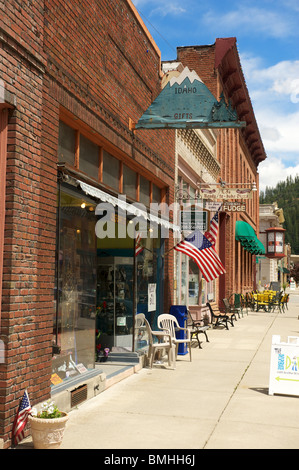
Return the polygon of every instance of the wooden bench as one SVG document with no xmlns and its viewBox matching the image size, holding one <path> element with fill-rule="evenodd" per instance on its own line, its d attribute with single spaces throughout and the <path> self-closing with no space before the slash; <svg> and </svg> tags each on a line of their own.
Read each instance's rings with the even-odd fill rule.
<svg viewBox="0 0 299 470">
<path fill-rule="evenodd" d="M 187 320 L 187 327 L 190 331 L 191 335 L 191 340 L 193 336 L 195 336 L 197 340 L 199 348 L 201 348 L 202 349 L 200 340 L 199 339 L 199 334 L 204 334 L 206 338 L 206 342 L 210 342 L 209 341 L 207 334 L 207 330 L 209 329 L 209 325 L 205 325 L 203 324 L 203 320 L 194 320 L 190 311 L 188 309 L 187 311 L 187 315 L 188 313 Z"/>
<path fill-rule="evenodd" d="M 234 327 L 233 320 L 235 316 L 235 314 L 233 313 L 229 313 L 221 312 L 216 302 L 207 302 L 207 304 L 206 304 L 209 308 L 213 325 L 216 327 L 221 324 L 224 325 L 228 330 L 228 323 L 230 323 L 232 327 Z"/>
</svg>

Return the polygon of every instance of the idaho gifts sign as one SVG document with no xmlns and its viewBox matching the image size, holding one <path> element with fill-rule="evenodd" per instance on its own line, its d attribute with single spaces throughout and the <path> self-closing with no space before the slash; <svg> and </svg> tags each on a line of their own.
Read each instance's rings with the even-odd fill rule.
<svg viewBox="0 0 299 470">
<path fill-rule="evenodd" d="M 269 395 L 278 394 L 294 395 L 299 396 L 299 337 L 288 337 L 286 342 L 281 342 L 279 334 L 272 336 L 271 356 L 269 386 Z"/>
</svg>

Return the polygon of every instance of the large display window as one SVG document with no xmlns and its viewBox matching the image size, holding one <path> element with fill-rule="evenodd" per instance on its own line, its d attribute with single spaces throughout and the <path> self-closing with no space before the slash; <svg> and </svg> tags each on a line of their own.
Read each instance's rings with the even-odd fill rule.
<svg viewBox="0 0 299 470">
<path fill-rule="evenodd" d="M 79 375 L 94 367 L 95 360 L 94 347 L 95 318 L 96 314 L 96 239 L 94 227 L 95 223 L 95 205 L 94 201 L 81 197 L 71 189 L 65 188 L 59 190 L 58 197 L 56 285 L 56 316 L 54 320 L 53 342 L 54 348 L 52 384 L 55 385 L 66 379 Z"/>
<path fill-rule="evenodd" d="M 128 351 L 137 350 L 134 341 L 134 313 L 144 313 L 152 327 L 156 328 L 157 315 L 162 311 L 163 295 L 163 260 L 162 255 L 163 245 L 161 241 L 160 230 L 156 228 L 153 238 L 152 227 L 147 223 L 143 224 L 143 232 L 139 232 L 137 241 L 133 235 L 139 227 L 137 223 L 132 232 L 131 225 L 133 216 L 129 214 L 119 214 L 116 206 L 109 222 L 110 230 L 106 232 L 113 236 L 100 237 L 96 235 L 96 225 L 99 217 L 96 213 L 96 206 L 100 201 L 83 193 L 81 190 L 66 183 L 60 183 L 58 194 L 57 231 L 56 296 L 56 313 L 54 318 L 53 341 L 53 364 L 52 384 L 56 385 L 95 368 L 96 363 L 103 360 L 107 351 Z"/>
<path fill-rule="evenodd" d="M 178 305 L 194 306 L 198 305 L 199 306 L 205 305 L 207 301 L 215 298 L 215 281 L 207 282 L 202 276 L 196 263 L 188 256 L 182 253 L 176 253 L 176 285 L 175 298 Z"/>
<path fill-rule="evenodd" d="M 52 383 L 55 384 L 94 368 L 97 361 L 101 361 L 107 352 L 117 348 L 123 351 L 131 351 L 136 348 L 134 341 L 134 313 L 145 312 L 152 327 L 156 326 L 156 317 L 162 311 L 163 287 L 163 263 L 161 252 L 163 248 L 159 230 L 154 232 L 159 234 L 153 239 L 150 226 L 141 235 L 140 248 L 136 250 L 135 238 L 129 229 L 133 216 L 118 209 L 118 203 L 112 202 L 111 218 L 100 227 L 100 235 L 95 229 L 101 218 L 95 209 L 102 199 L 104 203 L 114 194 L 125 195 L 129 204 L 137 201 L 148 207 L 151 202 L 160 203 L 164 190 L 142 174 L 143 169 L 127 165 L 105 148 L 94 134 L 82 128 L 68 115 L 64 115 L 59 123 L 58 160 L 60 169 L 63 173 L 59 186 L 57 222 L 56 311 L 54 322 L 53 345 L 53 368 Z M 93 181 L 92 192 L 82 192 L 82 182 Z M 135 234 L 140 227 L 134 223 Z M 95 194 L 99 188 L 103 196 Z"/>
</svg>

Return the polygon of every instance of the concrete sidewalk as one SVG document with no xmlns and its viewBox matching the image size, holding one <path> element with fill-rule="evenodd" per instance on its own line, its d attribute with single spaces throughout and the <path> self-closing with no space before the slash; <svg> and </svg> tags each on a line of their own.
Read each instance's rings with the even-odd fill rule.
<svg viewBox="0 0 299 470">
<path fill-rule="evenodd" d="M 145 368 L 116 384 L 96 397 L 80 405 L 69 413 L 69 419 L 61 449 L 279 449 L 299 449 L 299 396 L 268 395 L 272 335 L 280 335 L 283 342 L 289 336 L 299 336 L 299 289 L 290 292 L 289 308 L 283 313 L 250 312 L 235 323 L 235 327 L 227 330 L 220 328 L 209 330 L 209 343 L 203 342 L 203 349 L 193 348 L 191 363 L 188 355 L 178 357 L 176 369 L 156 365 L 151 369 Z M 23 444 L 30 447 L 30 438 Z"/>
</svg>

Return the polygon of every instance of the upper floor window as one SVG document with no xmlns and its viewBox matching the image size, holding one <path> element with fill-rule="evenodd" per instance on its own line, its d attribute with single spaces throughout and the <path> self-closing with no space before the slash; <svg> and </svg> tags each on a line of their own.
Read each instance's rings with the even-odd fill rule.
<svg viewBox="0 0 299 470">
<path fill-rule="evenodd" d="M 100 150 L 99 146 L 94 143 L 81 134 L 80 135 L 80 148 L 79 169 L 81 170 L 89 176 L 92 177 L 98 177 L 99 168 L 99 164 Z"/>
<path fill-rule="evenodd" d="M 147 206 L 152 202 L 161 203 L 161 189 L 156 185 L 152 183 L 145 177 L 124 164 L 117 158 L 99 145 L 89 139 L 79 131 L 67 125 L 64 121 L 59 121 L 58 160 L 76 168 L 89 177 L 101 183 L 117 192 L 124 194 L 130 199 L 137 200 Z"/>
<path fill-rule="evenodd" d="M 76 131 L 64 123 L 65 122 L 60 121 L 59 126 L 59 131 L 58 154 L 58 160 L 61 162 L 65 162 L 73 166 L 75 165 L 75 149 L 76 135 Z"/>
<path fill-rule="evenodd" d="M 123 187 L 122 192 L 127 195 L 127 197 L 131 198 L 136 199 L 136 193 L 137 175 L 135 171 L 125 165 L 123 165 Z"/>
<path fill-rule="evenodd" d="M 114 157 L 110 154 L 104 150 L 103 153 L 103 165 L 102 182 L 106 185 L 112 188 L 117 191 L 119 191 L 119 179 L 120 175 L 119 164 L 119 160 Z"/>
</svg>

